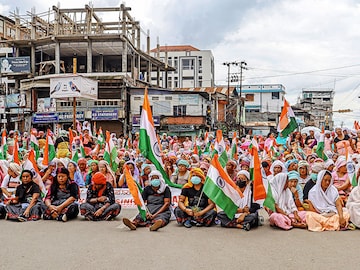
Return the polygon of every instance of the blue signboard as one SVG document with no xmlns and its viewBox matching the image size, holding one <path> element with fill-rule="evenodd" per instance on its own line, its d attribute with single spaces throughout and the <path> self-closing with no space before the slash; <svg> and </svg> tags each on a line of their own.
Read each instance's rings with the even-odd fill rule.
<svg viewBox="0 0 360 270">
<path fill-rule="evenodd" d="M 0 59 L 1 69 L 1 73 L 30 73 L 30 57 L 26 56 L 28 57 L 12 57 L 2 58 Z"/>
<path fill-rule="evenodd" d="M 118 120 L 118 110 L 116 109 L 109 110 L 101 109 L 95 109 L 97 110 L 92 110 L 92 120 L 96 121 L 107 120 Z"/>
<path fill-rule="evenodd" d="M 73 112 L 58 112 L 58 121 L 61 122 L 72 122 L 73 120 Z M 84 121 L 85 119 L 85 115 L 84 111 L 77 111 L 76 114 L 76 119 L 79 121 Z"/>
<path fill-rule="evenodd" d="M 140 126 L 140 121 L 141 115 L 133 115 L 132 120 L 132 126 Z M 160 117 L 158 116 L 153 116 L 154 126 L 160 126 Z"/>
<path fill-rule="evenodd" d="M 53 123 L 58 122 L 58 115 L 55 113 L 36 113 L 38 114 L 34 114 L 32 118 L 32 123 L 36 124 L 49 123 Z"/>
</svg>

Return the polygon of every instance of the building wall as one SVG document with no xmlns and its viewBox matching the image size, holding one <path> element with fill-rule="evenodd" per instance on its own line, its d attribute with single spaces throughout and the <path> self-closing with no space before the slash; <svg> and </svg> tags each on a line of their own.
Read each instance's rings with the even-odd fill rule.
<svg viewBox="0 0 360 270">
<path fill-rule="evenodd" d="M 176 88 L 199 87 L 214 87 L 214 59 L 211 50 L 203 50 L 201 51 L 171 51 L 167 52 L 168 65 L 176 68 L 176 71 L 172 71 L 168 72 L 168 88 Z M 160 86 L 165 87 L 165 72 L 163 72 L 161 78 Z M 166 63 L 166 56 L 165 52 L 160 52 L 160 59 Z M 155 73 L 152 73 L 152 83 L 156 85 Z M 150 54 L 154 57 L 157 57 L 157 52 L 153 52 Z"/>
</svg>

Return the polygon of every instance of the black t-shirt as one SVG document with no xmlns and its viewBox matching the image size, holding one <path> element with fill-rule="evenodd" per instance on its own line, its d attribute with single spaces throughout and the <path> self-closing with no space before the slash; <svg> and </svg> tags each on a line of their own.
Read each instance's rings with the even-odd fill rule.
<svg viewBox="0 0 360 270">
<path fill-rule="evenodd" d="M 346 140 L 349 140 L 350 138 L 347 134 L 346 136 L 345 134 L 344 139 L 340 140 L 337 136 L 334 140 L 335 143 Z"/>
<path fill-rule="evenodd" d="M 317 184 L 311 180 L 310 180 L 305 184 L 303 192 L 303 200 L 307 200 L 308 198 L 309 191 Z"/>
<path fill-rule="evenodd" d="M 200 199 L 199 207 L 202 208 L 204 208 L 208 206 L 208 198 L 205 193 L 203 193 L 201 194 L 202 188 L 199 190 L 197 190 L 193 187 L 189 188 L 183 188 L 180 194 L 188 198 L 189 204 L 190 207 L 195 206 L 197 206 L 199 199 Z M 200 197 L 200 195 L 201 196 L 201 200 Z"/>
<path fill-rule="evenodd" d="M 19 203 L 30 203 L 33 194 L 38 193 L 40 194 L 40 190 L 39 186 L 35 183 L 33 182 L 29 182 L 31 183 L 25 184 L 27 185 L 21 184 L 16 188 L 15 197 L 16 197 L 20 198 L 18 199 Z"/>
<path fill-rule="evenodd" d="M 153 195 L 157 196 L 164 195 L 164 198 L 168 198 L 171 199 L 171 192 L 169 188 L 170 187 L 166 187 L 163 193 L 159 194 L 155 191 L 153 190 L 151 186 L 147 186 L 143 189 L 142 196 L 142 197 L 144 201 L 147 201 L 148 197 L 148 196 Z"/>
</svg>

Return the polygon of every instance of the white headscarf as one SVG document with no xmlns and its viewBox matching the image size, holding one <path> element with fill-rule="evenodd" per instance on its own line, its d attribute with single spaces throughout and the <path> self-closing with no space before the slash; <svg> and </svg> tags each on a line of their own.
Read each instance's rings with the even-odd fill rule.
<svg viewBox="0 0 360 270">
<path fill-rule="evenodd" d="M 271 186 L 272 194 L 276 204 L 287 214 L 294 213 L 292 212 L 297 211 L 297 207 L 296 206 L 291 192 L 289 188 L 284 188 L 287 183 L 287 181 L 288 177 L 286 173 L 279 173 L 273 178 L 269 181 Z"/>
<path fill-rule="evenodd" d="M 331 182 L 328 188 L 324 191 L 323 190 L 321 186 L 322 181 L 326 172 L 330 173 L 331 176 L 331 172 L 324 170 L 323 170 L 318 173 L 316 184 L 310 191 L 308 197 L 308 198 L 319 213 L 326 213 L 333 212 L 337 213 L 336 204 L 336 200 L 338 199 L 339 195 L 338 191 L 333 184 L 333 178 L 331 178 Z"/>
<path fill-rule="evenodd" d="M 357 186 L 353 188 L 348 198 L 348 200 L 346 204 L 346 208 L 349 210 L 350 214 L 350 220 L 355 226 L 360 227 L 360 187 L 358 186 Z"/>
<path fill-rule="evenodd" d="M 156 175 L 157 176 L 159 177 L 160 182 L 160 186 L 158 190 L 157 191 L 158 194 L 160 194 L 164 192 L 167 185 L 166 185 L 162 175 L 158 170 L 153 170 L 149 175 L 149 179 L 151 179 L 151 177 Z"/>
<path fill-rule="evenodd" d="M 282 168 L 282 173 L 286 173 L 287 171 L 285 166 L 284 163 L 279 160 L 275 160 L 272 164 L 270 168 L 270 172 L 271 172 L 273 176 L 274 172 L 274 167 L 277 166 L 281 166 Z"/>
</svg>

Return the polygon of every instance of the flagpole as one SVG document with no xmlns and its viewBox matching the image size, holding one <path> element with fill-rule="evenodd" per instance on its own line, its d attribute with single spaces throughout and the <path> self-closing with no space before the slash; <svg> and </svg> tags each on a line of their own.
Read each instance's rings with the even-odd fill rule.
<svg viewBox="0 0 360 270">
<path fill-rule="evenodd" d="M 76 97 L 73 97 L 73 129 L 76 130 Z M 77 72 L 77 62 L 76 53 L 74 53 L 73 58 L 73 74 L 75 75 Z"/>
</svg>

